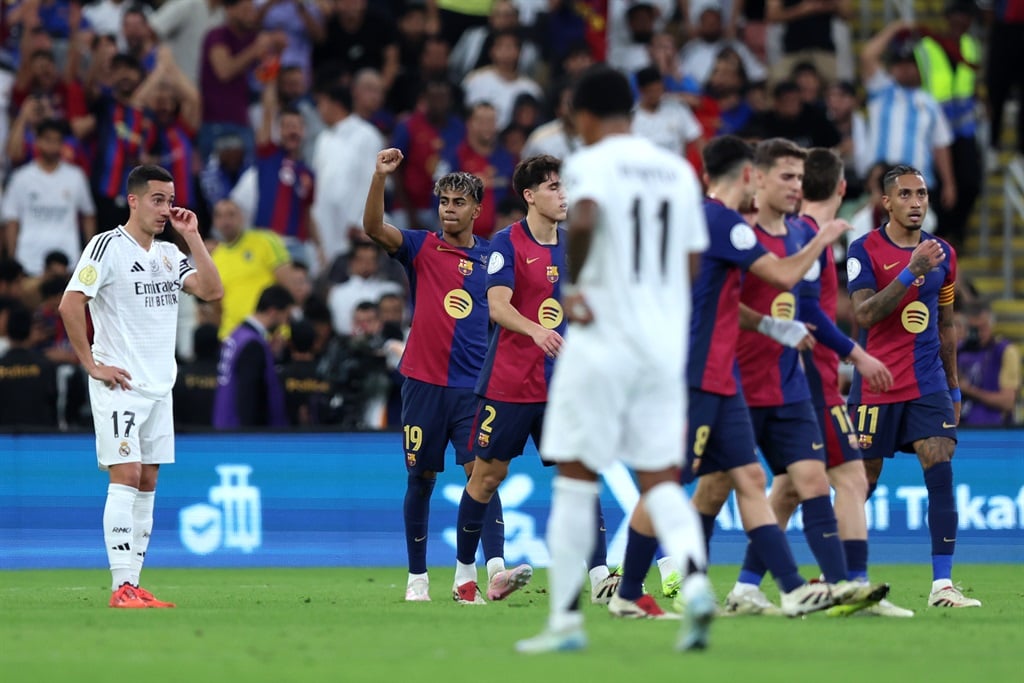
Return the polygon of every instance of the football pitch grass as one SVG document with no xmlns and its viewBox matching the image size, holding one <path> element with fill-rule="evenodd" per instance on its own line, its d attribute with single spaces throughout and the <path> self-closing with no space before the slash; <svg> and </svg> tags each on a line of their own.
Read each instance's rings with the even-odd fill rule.
<svg viewBox="0 0 1024 683">
<path fill-rule="evenodd" d="M 738 683 L 769 681 L 859 682 L 1024 681 L 1024 594 L 1021 565 L 959 565 L 955 573 L 966 593 L 983 601 L 981 609 L 951 610 L 925 607 L 931 572 L 925 565 L 882 565 L 873 570 L 874 578 L 892 583 L 891 601 L 918 612 L 912 620 L 869 617 L 831 618 L 819 613 L 799 620 L 774 617 L 721 617 L 714 624 L 710 649 L 699 653 L 674 653 L 679 621 L 617 621 L 602 607 L 584 604 L 590 647 L 584 652 L 526 657 L 513 652 L 514 641 L 538 633 L 547 613 L 546 572 L 538 571 L 531 585 L 502 602 L 479 606 L 459 606 L 450 599 L 451 567 L 432 568 L 431 603 L 404 603 L 405 571 L 392 568 L 254 569 L 146 569 L 143 583 L 162 599 L 178 602 L 178 609 L 109 610 L 109 573 L 99 570 L 0 571 L 0 679 L 8 683 L 171 681 L 188 683 L 270 681 L 358 681 L 398 683 L 482 681 L 590 683 L 595 682 L 641 683 L 678 680 Z M 737 567 L 714 566 L 711 577 L 720 600 L 732 585 Z M 766 592 L 774 601 L 778 592 L 766 582 Z M 661 586 L 654 570 L 647 586 Z"/>
</svg>

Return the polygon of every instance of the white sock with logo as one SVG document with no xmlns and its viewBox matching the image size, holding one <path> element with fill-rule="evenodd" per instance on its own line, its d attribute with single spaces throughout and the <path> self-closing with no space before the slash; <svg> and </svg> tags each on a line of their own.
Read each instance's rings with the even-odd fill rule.
<svg viewBox="0 0 1024 683">
<path fill-rule="evenodd" d="M 153 514 L 155 499 L 155 491 L 140 491 L 136 494 L 132 510 L 133 523 L 131 570 L 129 580 L 133 585 L 139 585 L 140 575 L 149 543 L 153 525 Z"/>
<path fill-rule="evenodd" d="M 557 475 L 553 482 L 553 494 L 546 535 L 550 555 L 549 578 L 550 605 L 549 628 L 555 631 L 578 627 L 582 624 L 582 614 L 577 603 L 584 581 L 584 575 L 581 569 L 593 551 L 596 540 L 596 502 L 599 492 L 598 483 Z"/>
<path fill-rule="evenodd" d="M 133 520 L 133 508 L 138 489 L 128 486 L 111 483 L 108 487 L 108 491 L 103 514 L 104 536 L 108 560 L 112 575 L 112 590 L 116 590 L 122 584 L 130 581 L 132 562 Z"/>
</svg>

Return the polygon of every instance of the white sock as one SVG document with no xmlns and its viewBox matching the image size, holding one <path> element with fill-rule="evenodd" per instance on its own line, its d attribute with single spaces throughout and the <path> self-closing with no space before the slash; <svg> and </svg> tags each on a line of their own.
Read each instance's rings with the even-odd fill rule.
<svg viewBox="0 0 1024 683">
<path fill-rule="evenodd" d="M 610 574 L 609 568 L 605 565 L 599 565 L 588 570 L 591 588 L 595 586 L 606 579 Z"/>
<path fill-rule="evenodd" d="M 462 585 L 468 582 L 477 582 L 477 569 L 475 564 L 464 564 L 457 561 L 456 564 L 455 581 L 455 585 L 458 586 Z"/>
<path fill-rule="evenodd" d="M 122 584 L 130 581 L 132 562 L 133 522 L 133 508 L 138 489 L 123 485 L 111 483 L 108 487 L 108 491 L 103 514 L 104 538 L 110 568 L 112 575 L 112 590 L 116 590 Z"/>
<path fill-rule="evenodd" d="M 550 607 L 549 628 L 558 631 L 578 627 L 582 622 L 582 614 L 577 610 L 570 610 L 578 598 L 583 585 L 583 575 L 579 569 L 591 555 L 596 541 L 596 502 L 600 489 L 597 483 L 557 475 L 553 482 L 553 494 L 546 539 L 550 555 L 549 577 Z"/>
<path fill-rule="evenodd" d="M 499 557 L 488 559 L 486 565 L 488 580 L 490 580 L 496 573 L 507 570 L 503 558 Z"/>
<path fill-rule="evenodd" d="M 742 582 L 738 581 L 734 584 L 733 592 L 737 594 L 742 594 L 748 592 L 752 592 L 756 590 L 760 590 L 760 587 L 761 586 Z"/>
<path fill-rule="evenodd" d="M 129 580 L 133 585 L 139 585 L 140 575 L 149 543 L 153 525 L 153 514 L 155 499 L 155 491 L 140 491 L 136 494 L 132 510 L 133 524 L 131 569 Z"/>
<path fill-rule="evenodd" d="M 657 560 L 657 565 L 663 582 L 673 572 L 678 570 L 674 565 L 671 557 L 665 556 Z"/>
<path fill-rule="evenodd" d="M 644 496 L 645 504 L 660 543 L 672 562 L 685 577 L 692 563 L 700 572 L 705 572 L 707 563 L 703 533 L 699 516 L 689 502 L 683 489 L 675 482 L 663 482 L 650 489 Z"/>
<path fill-rule="evenodd" d="M 933 593 L 945 588 L 949 587 L 953 585 L 951 579 L 942 579 L 933 581 L 932 586 L 932 591 Z"/>
<path fill-rule="evenodd" d="M 413 584 L 411 583 L 418 579 L 422 579 L 429 582 L 428 574 L 426 573 L 418 574 L 408 573 L 407 585 Z"/>
</svg>

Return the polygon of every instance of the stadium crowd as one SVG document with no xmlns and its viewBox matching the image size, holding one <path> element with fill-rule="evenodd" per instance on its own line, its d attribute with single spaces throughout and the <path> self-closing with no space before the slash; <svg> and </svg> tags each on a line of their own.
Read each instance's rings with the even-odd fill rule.
<svg viewBox="0 0 1024 683">
<path fill-rule="evenodd" d="M 214 306 L 183 296 L 177 348 L 181 366 L 175 391 L 176 422 L 181 427 L 210 427 L 222 343 L 245 321 L 261 314 L 278 379 L 249 397 L 257 404 L 283 393 L 283 416 L 254 403 L 232 426 L 291 425 L 375 429 L 399 426 L 401 376 L 397 371 L 410 319 L 410 287 L 403 270 L 364 234 L 360 224 L 377 151 L 393 145 L 406 159 L 387 190 L 387 221 L 401 228 L 436 229 L 435 179 L 450 171 L 471 171 L 485 182 L 482 212 L 473 229 L 485 237 L 526 215 L 510 185 L 518 160 L 541 153 L 565 158 L 580 145 L 568 111 L 573 79 L 592 63 L 605 61 L 629 75 L 637 97 L 632 130 L 700 166 L 705 141 L 730 132 L 752 140 L 784 136 L 805 147 L 834 147 L 845 160 L 848 188 L 844 212 L 855 226 L 851 241 L 880 224 L 881 176 L 891 164 L 910 163 L 924 172 L 935 212 L 933 230 L 961 248 L 989 151 L 978 147 L 979 85 L 988 86 L 987 112 L 997 133 L 1018 69 L 983 70 L 982 32 L 989 31 L 991 55 L 1007 64 L 1024 45 L 1024 2 L 1009 0 L 983 12 L 971 1 L 955 0 L 929 25 L 894 21 L 853 52 L 851 0 L 493 0 L 168 0 L 137 4 L 131 0 L 19 0 L 3 4 L 0 25 L 0 138 L 5 148 L 0 213 L 0 428 L 89 427 L 84 379 L 56 308 L 85 242 L 127 220 L 126 173 L 139 163 L 159 163 L 175 176 L 176 204 L 194 210 L 224 283 L 225 299 Z M 987 309 L 975 307 L 964 343 L 993 345 Z M 1001 367 L 1015 364 L 1001 355 L 975 374 L 990 393 L 1005 390 Z M 856 325 L 842 295 L 839 323 L 848 330 Z M 1014 413 L 996 409 L 996 422 Z M 961 299 L 974 298 L 963 282 Z"/>
</svg>

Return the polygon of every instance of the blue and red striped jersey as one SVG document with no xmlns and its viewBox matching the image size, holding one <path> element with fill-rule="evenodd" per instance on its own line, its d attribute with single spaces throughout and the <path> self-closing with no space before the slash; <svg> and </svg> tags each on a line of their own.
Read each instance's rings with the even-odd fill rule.
<svg viewBox="0 0 1024 683">
<path fill-rule="evenodd" d="M 738 359 L 743 390 L 750 407 L 776 407 L 810 399 L 810 393 L 798 350 L 786 347 L 757 331 L 739 330 Z M 780 319 L 793 320 L 798 317 L 799 284 L 795 291 L 781 291 L 752 274 L 748 274 L 743 280 L 740 300 L 754 311 Z M 781 258 L 795 254 L 809 241 L 805 227 L 797 218 L 786 218 L 786 234 L 778 236 L 771 235 L 758 225 L 753 230 L 761 245 Z"/>
<path fill-rule="evenodd" d="M 693 306 L 690 327 L 690 346 L 687 367 L 688 386 L 712 393 L 729 396 L 738 393 L 738 375 L 736 356 L 739 328 L 739 299 L 742 273 L 767 252 L 759 243 L 753 230 L 738 212 L 727 207 L 716 199 L 705 199 L 704 207 L 710 242 L 708 249 L 702 254 L 699 273 L 693 288 Z"/>
<path fill-rule="evenodd" d="M 152 151 L 157 157 L 156 163 L 169 171 L 174 179 L 175 205 L 195 209 L 196 199 L 194 191 L 195 176 L 192 165 L 194 133 L 180 116 L 171 126 L 155 126 L 155 141 Z"/>
<path fill-rule="evenodd" d="M 95 189 L 103 196 L 110 198 L 127 196 L 127 176 L 132 169 L 140 163 L 142 154 L 152 148 L 155 142 L 155 130 L 152 119 L 141 109 L 120 103 L 107 91 L 100 96 L 97 105 L 97 143 L 94 156 L 92 178 Z"/>
<path fill-rule="evenodd" d="M 940 341 L 937 321 L 939 304 L 952 304 L 956 277 L 956 253 L 947 242 L 922 231 L 920 240 L 937 239 L 946 254 L 946 259 L 928 274 L 915 280 L 891 314 L 868 329 L 861 331 L 860 341 L 865 350 L 889 367 L 895 382 L 888 392 L 880 394 L 871 391 L 855 372 L 849 400 L 851 404 L 883 404 L 907 401 L 932 393 L 948 390 L 948 384 L 940 355 Z M 882 227 L 851 243 L 848 253 L 847 268 L 850 293 L 866 289 L 878 292 L 890 284 L 910 262 L 913 248 L 896 246 Z"/>
<path fill-rule="evenodd" d="M 488 264 L 487 287 L 504 286 L 512 289 L 511 305 L 524 317 L 564 336 L 568 325 L 560 303 L 560 282 L 566 271 L 565 258 L 566 230 L 558 228 L 557 245 L 543 245 L 536 242 L 524 219 L 498 231 L 491 243 L 492 252 Z M 546 402 L 554 363 L 528 336 L 495 325 L 491 335 L 487 356 L 476 387 L 477 394 L 490 399 L 515 403 L 531 403 Z"/>
<path fill-rule="evenodd" d="M 414 307 L 411 328 L 399 369 L 404 376 L 439 386 L 473 388 L 479 375 L 487 348 L 489 316 L 486 294 L 486 266 L 490 250 L 488 241 L 476 236 L 472 249 L 459 249 L 442 240 L 441 232 L 402 230 L 403 243 L 393 255 L 405 268 L 409 279 Z"/>
<path fill-rule="evenodd" d="M 303 161 L 290 159 L 283 150 L 275 145 L 260 148 L 256 164 L 258 201 L 253 225 L 269 229 L 282 236 L 294 237 L 303 241 L 309 240 L 308 218 L 314 195 L 314 174 Z"/>
</svg>

